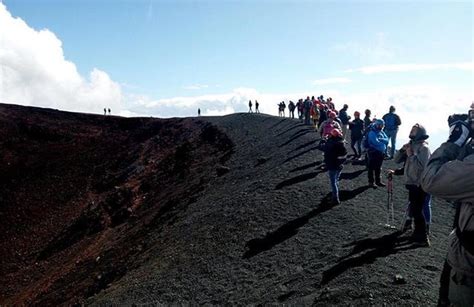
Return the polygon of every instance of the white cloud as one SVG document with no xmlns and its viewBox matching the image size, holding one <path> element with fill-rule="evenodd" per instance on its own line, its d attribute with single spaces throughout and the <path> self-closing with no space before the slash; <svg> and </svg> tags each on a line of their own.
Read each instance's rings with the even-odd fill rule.
<svg viewBox="0 0 474 307">
<path fill-rule="evenodd" d="M 194 85 L 183 86 L 183 89 L 190 90 L 199 90 L 210 87 L 207 85 L 198 84 L 194 84 Z"/>
<path fill-rule="evenodd" d="M 386 39 L 387 35 L 383 32 L 375 33 L 375 39 L 371 39 L 370 41 L 366 41 L 362 42 L 358 41 L 351 41 L 343 43 L 336 44 L 330 47 L 329 50 L 346 54 L 360 58 L 365 61 L 377 62 L 391 59 L 395 57 L 395 55 L 399 48 L 396 47 L 389 44 Z"/>
<path fill-rule="evenodd" d="M 337 77 L 339 78 L 332 78 L 320 79 L 312 81 L 312 84 L 315 85 L 322 85 L 344 83 L 348 83 L 352 82 L 352 80 L 347 78 Z"/>
<path fill-rule="evenodd" d="M 107 73 L 95 68 L 90 73 L 88 79 L 83 78 L 78 72 L 74 63 L 66 60 L 63 53 L 61 40 L 53 33 L 46 29 L 36 30 L 28 26 L 22 19 L 13 17 L 7 10 L 4 4 L 0 3 L 0 28 L 2 32 L 0 39 L 0 102 L 65 109 L 71 111 L 93 112 L 100 113 L 104 107 L 110 107 L 116 114 L 122 110 L 122 94 L 120 85 L 110 79 Z"/>
<path fill-rule="evenodd" d="M 360 72 L 364 74 L 371 74 L 393 72 L 407 72 L 420 71 L 443 70 L 447 70 L 452 69 L 472 71 L 474 70 L 474 62 L 461 62 L 457 63 L 435 64 L 400 64 L 382 65 L 368 66 L 352 69 L 347 70 L 344 72 Z"/>
</svg>

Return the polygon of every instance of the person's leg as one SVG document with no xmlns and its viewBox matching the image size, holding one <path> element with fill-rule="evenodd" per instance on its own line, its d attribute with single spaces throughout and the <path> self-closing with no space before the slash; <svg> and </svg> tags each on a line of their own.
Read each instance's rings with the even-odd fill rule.
<svg viewBox="0 0 474 307">
<path fill-rule="evenodd" d="M 380 152 L 376 152 L 374 169 L 375 175 L 375 181 L 377 185 L 381 186 L 385 186 L 381 179 L 381 170 L 384 159 L 384 154 Z"/>
<path fill-rule="evenodd" d="M 391 144 L 390 157 L 393 158 L 395 153 L 396 145 L 397 130 L 394 130 L 392 133 L 391 140 Z"/>
<path fill-rule="evenodd" d="M 368 174 L 368 179 L 369 185 L 373 185 L 374 183 L 374 169 L 375 171 L 374 164 L 374 158 L 372 153 L 370 151 L 368 154 Z"/>
<path fill-rule="evenodd" d="M 354 157 L 357 157 L 359 154 L 356 149 L 355 147 L 356 141 L 355 139 L 351 139 L 351 149 L 352 149 L 354 153 Z"/>
<path fill-rule="evenodd" d="M 474 306 L 474 277 L 463 274 L 452 269 L 450 274 L 449 295 L 449 300 L 452 305 L 462 307 L 470 307 Z"/>
<path fill-rule="evenodd" d="M 451 269 L 452 269 L 447 260 L 445 260 L 444 263 L 440 278 L 440 285 L 438 293 L 438 301 L 437 306 L 442 307 L 448 307 L 450 306 L 449 297 L 449 291 L 450 279 Z"/>
<path fill-rule="evenodd" d="M 413 239 L 418 242 L 424 242 L 427 240 L 425 219 L 423 215 L 423 207 L 426 195 L 426 194 L 420 187 L 414 186 L 409 186 L 409 200 L 410 200 L 415 227 L 413 234 Z"/>
<path fill-rule="evenodd" d="M 332 192 L 332 201 L 335 203 L 339 203 L 339 198 L 338 183 L 340 172 L 341 171 L 335 170 L 328 170 L 328 175 L 329 175 Z"/>
<path fill-rule="evenodd" d="M 358 151 L 358 156 L 356 157 L 360 158 L 362 154 L 362 139 L 360 138 L 356 140 L 356 143 Z"/>
</svg>

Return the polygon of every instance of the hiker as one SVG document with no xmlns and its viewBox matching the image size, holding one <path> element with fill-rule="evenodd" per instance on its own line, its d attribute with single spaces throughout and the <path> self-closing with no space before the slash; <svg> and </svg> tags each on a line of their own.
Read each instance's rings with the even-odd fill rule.
<svg viewBox="0 0 474 307">
<path fill-rule="evenodd" d="M 322 123 L 319 130 L 319 134 L 320 134 L 322 139 L 326 139 L 330 136 L 331 132 L 334 128 L 341 130 L 341 127 L 339 123 L 336 119 L 336 114 L 334 111 L 330 111 L 328 115 L 328 119 Z"/>
<path fill-rule="evenodd" d="M 334 111 L 335 109 L 335 105 L 332 101 L 332 99 L 330 96 L 327 100 L 328 107 L 329 109 Z"/>
<path fill-rule="evenodd" d="M 381 180 L 381 169 L 383 162 L 386 149 L 388 142 L 388 138 L 383 130 L 384 126 L 384 121 L 381 119 L 376 119 L 373 124 L 369 126 L 370 128 L 367 136 L 368 150 L 368 177 L 369 185 L 373 188 L 382 187 L 386 186 Z"/>
<path fill-rule="evenodd" d="M 354 113 L 354 117 L 355 117 L 353 121 L 349 122 L 349 128 L 351 132 L 351 147 L 354 153 L 353 159 L 361 159 L 362 153 L 362 143 L 364 128 L 364 123 L 360 118 L 360 112 L 356 111 Z M 357 150 L 356 148 L 357 145 Z"/>
<path fill-rule="evenodd" d="M 351 117 L 347 115 L 348 105 L 346 104 L 344 104 L 342 109 L 339 112 L 339 116 L 338 116 L 341 121 L 342 127 L 343 137 L 345 141 L 348 129 L 348 125 L 351 118 Z"/>
<path fill-rule="evenodd" d="M 202 115 L 201 114 L 201 111 L 199 107 L 198 109 L 198 116 Z"/>
<path fill-rule="evenodd" d="M 257 100 L 255 100 L 255 113 L 260 113 L 259 110 L 259 104 Z"/>
<path fill-rule="evenodd" d="M 107 111 L 105 107 L 104 110 L 104 116 L 107 115 Z"/>
<path fill-rule="evenodd" d="M 248 105 L 249 106 L 249 110 L 248 113 L 253 113 L 252 108 L 252 103 L 250 99 Z"/>
<path fill-rule="evenodd" d="M 363 122 L 364 120 L 364 129 L 367 130 L 371 124 L 372 122 L 372 120 L 370 118 L 371 114 L 371 110 L 367 109 L 365 111 L 365 116 Z"/>
<path fill-rule="evenodd" d="M 324 153 L 324 159 L 325 167 L 328 171 L 332 192 L 331 204 L 336 205 L 340 204 L 339 191 L 338 181 L 343 168 L 343 164 L 345 161 L 347 151 L 344 145 L 343 139 L 343 135 L 341 130 L 337 128 L 333 128 L 330 133 L 327 142 L 323 145 L 321 149 Z"/>
<path fill-rule="evenodd" d="M 308 96 L 304 102 L 304 124 L 306 125 L 310 125 L 310 117 L 311 101 Z"/>
<path fill-rule="evenodd" d="M 286 105 L 284 101 L 282 101 L 281 104 L 282 113 L 282 117 L 285 117 L 285 113 Z"/>
<path fill-rule="evenodd" d="M 111 115 L 111 109 L 109 107 L 108 110 L 109 115 Z"/>
<path fill-rule="evenodd" d="M 387 158 L 389 159 L 393 159 L 394 157 L 395 150 L 396 146 L 396 139 L 398 131 L 398 127 L 401 125 L 401 121 L 399 116 L 395 113 L 395 108 L 394 106 L 390 106 L 389 111 L 389 113 L 385 114 L 382 119 L 385 121 L 385 126 L 384 130 L 386 134 L 390 141 L 390 151 L 388 154 Z"/>
<path fill-rule="evenodd" d="M 449 236 L 449 245 L 446 264 L 441 277 L 441 285 L 438 306 L 474 306 L 474 181 L 474 101 L 467 116 L 459 115 L 453 115 L 448 118 L 448 123 L 450 127 L 450 132 L 448 140 L 435 150 L 430 159 L 422 176 L 421 184 L 423 189 L 434 196 L 457 203 L 454 225 L 454 229 Z M 449 285 L 448 298 L 444 297 L 444 287 L 448 282 L 449 275 Z"/>
<path fill-rule="evenodd" d="M 328 111 L 326 105 L 323 103 L 321 103 L 320 106 L 320 115 L 318 124 L 318 128 L 319 130 L 323 122 L 325 122 L 328 118 Z"/>
<path fill-rule="evenodd" d="M 290 116 L 293 120 L 294 118 L 294 113 L 296 106 L 294 102 L 290 100 L 288 107 L 289 108 Z"/>
<path fill-rule="evenodd" d="M 299 99 L 296 105 L 298 114 L 298 117 L 301 121 L 303 117 L 303 108 L 304 110 L 303 100 L 301 99 Z"/>
<path fill-rule="evenodd" d="M 405 185 L 408 191 L 410 216 L 413 217 L 415 226 L 412 236 L 413 242 L 422 246 L 430 246 L 430 241 L 428 235 L 425 218 L 423 212 L 425 201 L 428 195 L 421 187 L 421 177 L 431 154 L 426 141 L 429 137 L 426 132 L 426 130 L 421 124 L 415 124 L 412 128 L 409 135 L 410 141 L 401 148 L 396 154 L 394 158 L 396 163 L 404 163 L 404 167 L 396 171 L 388 170 L 396 175 L 404 175 Z M 411 220 L 408 220 L 409 224 L 405 224 L 406 228 L 411 227 Z"/>
<path fill-rule="evenodd" d="M 318 128 L 319 117 L 320 115 L 319 108 L 317 104 L 318 103 L 314 103 L 311 109 L 311 113 L 310 115 L 312 120 L 313 126 L 317 131 Z"/>
</svg>

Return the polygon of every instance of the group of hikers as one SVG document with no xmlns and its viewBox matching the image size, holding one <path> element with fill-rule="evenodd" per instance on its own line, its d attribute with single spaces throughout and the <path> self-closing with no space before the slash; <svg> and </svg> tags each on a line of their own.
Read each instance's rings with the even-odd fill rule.
<svg viewBox="0 0 474 307">
<path fill-rule="evenodd" d="M 449 250 L 441 278 L 438 306 L 474 306 L 474 102 L 467 115 L 451 115 L 448 120 L 450 131 L 448 141 L 443 144 L 432 155 L 426 141 L 429 137 L 423 125 L 416 123 L 411 128 L 408 142 L 396 150 L 396 138 L 401 121 L 394 106 L 390 106 L 389 112 L 381 118 L 370 118 L 371 114 L 370 110 L 366 110 L 364 119 L 360 119 L 360 112 L 355 111 L 353 121 L 347 112 L 349 107 L 346 103 L 341 110 L 336 111 L 331 98 L 326 99 L 322 96 L 314 99 L 299 100 L 297 104 L 289 102 L 290 118 L 294 109 L 298 108 L 298 117 L 307 124 L 314 125 L 321 137 L 320 149 L 324 152 L 324 168 L 327 170 L 332 191 L 332 205 L 340 205 L 338 181 L 348 155 L 345 144 L 349 134 L 354 159 L 365 160 L 368 170 L 368 185 L 373 188 L 387 186 L 382 180 L 382 165 L 384 160 L 391 159 L 402 167 L 395 169 L 388 169 L 386 173 L 389 179 L 394 175 L 403 175 L 405 186 L 408 192 L 408 206 L 403 231 L 412 230 L 411 240 L 415 245 L 429 247 L 431 244 L 429 239 L 431 218 L 431 203 L 432 195 L 448 200 L 456 204 L 456 214 L 452 232 L 449 237 Z"/>
</svg>

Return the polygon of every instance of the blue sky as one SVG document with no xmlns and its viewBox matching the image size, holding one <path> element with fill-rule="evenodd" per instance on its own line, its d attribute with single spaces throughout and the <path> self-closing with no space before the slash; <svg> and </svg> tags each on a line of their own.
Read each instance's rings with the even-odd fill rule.
<svg viewBox="0 0 474 307">
<path fill-rule="evenodd" d="M 471 1 L 160 1 L 118 1 L 106 0 L 88 1 L 3 0 L 5 25 L 1 32 L 4 51 L 19 48 L 22 57 L 1 57 L 4 77 L 4 93 L 10 90 L 8 95 L 0 95 L 0 99 L 22 104 L 41 105 L 92 112 L 101 112 L 103 104 L 109 103 L 123 115 L 192 116 L 199 105 L 206 114 L 222 114 L 245 110 L 247 99 L 259 98 L 266 113 L 276 114 L 274 104 L 283 99 L 295 99 L 308 95 L 333 95 L 338 104 L 349 103 L 361 110 L 366 107 L 379 108 L 378 114 L 387 109 L 389 104 L 400 104 L 399 113 L 410 119 L 410 113 L 424 110 L 422 105 L 434 103 L 436 113 L 446 104 L 453 105 L 453 110 L 462 111 L 468 107 L 473 99 L 473 5 Z M 44 86 L 39 80 L 36 88 L 28 88 L 28 83 L 17 80 L 31 80 L 27 70 L 18 68 L 24 59 L 41 59 L 36 75 L 55 76 Z M 64 82 L 58 85 L 64 71 L 69 72 L 65 80 L 75 80 L 70 92 L 79 91 L 84 99 L 75 99 L 74 104 L 68 105 Z M 44 45 L 44 51 L 38 57 L 35 44 L 27 44 L 38 37 L 38 44 Z M 24 33 L 25 43 L 13 42 L 9 35 L 19 40 L 23 37 L 14 31 Z M 36 97 L 39 88 L 48 88 L 49 92 Z M 40 33 L 45 29 L 55 37 L 45 38 Z M 27 25 L 13 24 L 18 19 L 23 20 Z M 57 95 L 50 96 L 58 88 Z"/>
</svg>

